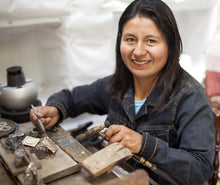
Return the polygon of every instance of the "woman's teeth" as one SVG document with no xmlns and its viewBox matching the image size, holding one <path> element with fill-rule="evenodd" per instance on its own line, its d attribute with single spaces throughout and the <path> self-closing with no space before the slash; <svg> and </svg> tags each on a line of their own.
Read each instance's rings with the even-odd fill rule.
<svg viewBox="0 0 220 185">
<path fill-rule="evenodd" d="M 134 63 L 142 65 L 148 63 L 148 61 L 141 61 L 143 62 L 135 61 L 134 59 Z"/>
</svg>

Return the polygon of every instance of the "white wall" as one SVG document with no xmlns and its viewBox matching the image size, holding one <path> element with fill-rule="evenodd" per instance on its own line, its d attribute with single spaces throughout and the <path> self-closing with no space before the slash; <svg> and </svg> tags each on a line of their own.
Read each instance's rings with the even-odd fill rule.
<svg viewBox="0 0 220 185">
<path fill-rule="evenodd" d="M 0 84 L 6 81 L 6 68 L 13 65 L 19 65 L 23 67 L 26 78 L 30 78 L 39 86 L 39 99 L 44 103 L 50 94 L 63 88 L 70 88 L 78 85 L 92 82 L 96 79 L 112 73 L 114 70 L 115 60 L 114 62 L 115 40 L 118 16 L 131 1 L 131 0 L 54 0 L 41 0 L 33 2 L 26 0 L 5 0 L 0 2 Z M 204 61 L 204 51 L 207 44 L 215 29 L 215 12 L 217 0 L 211 0 L 208 2 L 205 0 L 165 0 L 170 6 L 176 17 L 184 43 L 184 54 L 181 63 L 191 74 L 201 82 L 203 81 L 205 68 Z M 77 123 L 92 119 L 86 115 L 83 118 L 76 121 Z M 63 124 L 66 129 L 69 129 L 69 122 L 73 122 L 73 120 L 69 120 Z"/>
</svg>

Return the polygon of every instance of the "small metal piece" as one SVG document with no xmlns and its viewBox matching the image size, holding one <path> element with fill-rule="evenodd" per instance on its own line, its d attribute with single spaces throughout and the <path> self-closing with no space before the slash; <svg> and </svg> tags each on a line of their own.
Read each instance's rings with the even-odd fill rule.
<svg viewBox="0 0 220 185">
<path fill-rule="evenodd" d="M 6 138 L 5 142 L 5 146 L 9 149 L 13 151 L 14 151 L 20 148 L 22 143 L 23 138 L 24 140 L 25 134 L 18 135 L 14 135 L 14 134 Z"/>
<path fill-rule="evenodd" d="M 10 134 L 9 137 L 13 138 L 22 137 L 24 138 L 25 136 L 25 134 L 21 132 L 19 133 Z"/>
<path fill-rule="evenodd" d="M 43 139 L 42 143 L 53 153 L 55 153 L 57 150 L 58 149 L 55 143 L 47 136 Z"/>
<path fill-rule="evenodd" d="M 0 131 L 5 131 L 3 132 L 8 131 L 12 128 L 10 125 L 9 126 L 7 122 L 3 121 L 1 122 L 0 123 Z"/>
<path fill-rule="evenodd" d="M 41 131 L 38 130 L 40 129 L 34 128 L 33 129 L 30 133 L 30 136 L 38 138 L 40 138 L 41 134 L 42 135 Z"/>
<path fill-rule="evenodd" d="M 16 123 L 14 121 L 7 119 L 1 119 L 0 117 L 0 138 L 2 138 L 6 137 L 10 134 L 14 132 L 16 129 Z"/>
<path fill-rule="evenodd" d="M 51 158 L 55 156 L 55 153 L 53 153 L 42 143 L 44 142 L 40 142 L 35 146 L 37 147 L 32 147 L 30 151 L 30 152 L 35 154 L 39 160 L 46 159 L 50 157 Z"/>
<path fill-rule="evenodd" d="M 40 140 L 41 139 L 29 136 L 26 136 L 22 142 L 23 146 L 24 145 L 35 147 Z"/>
<path fill-rule="evenodd" d="M 54 154 L 45 146 L 39 146 L 41 147 L 33 148 L 31 149 L 30 152 L 35 154 L 39 160 L 51 158 L 55 156 L 55 154 Z"/>
</svg>

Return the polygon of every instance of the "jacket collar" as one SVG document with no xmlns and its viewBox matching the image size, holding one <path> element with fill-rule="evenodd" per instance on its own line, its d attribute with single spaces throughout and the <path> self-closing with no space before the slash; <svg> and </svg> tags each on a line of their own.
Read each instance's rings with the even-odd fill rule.
<svg viewBox="0 0 220 185">
<path fill-rule="evenodd" d="M 150 106 L 155 107 L 157 103 L 158 96 L 157 95 L 157 83 L 156 85 L 149 96 L 148 96 L 144 107 L 142 107 L 137 115 L 135 115 L 134 98 L 134 87 L 133 82 L 129 87 L 125 94 L 124 94 L 122 102 L 122 106 L 124 110 L 129 118 L 131 122 L 133 122 L 132 120 L 145 114 L 147 114 L 147 107 Z"/>
</svg>

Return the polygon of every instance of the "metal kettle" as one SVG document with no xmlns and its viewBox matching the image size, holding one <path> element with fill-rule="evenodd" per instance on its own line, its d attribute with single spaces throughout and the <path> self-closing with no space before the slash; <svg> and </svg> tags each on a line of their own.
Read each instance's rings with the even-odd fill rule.
<svg viewBox="0 0 220 185">
<path fill-rule="evenodd" d="M 31 79 L 26 80 L 21 66 L 13 66 L 8 68 L 7 69 L 7 83 L 2 84 L 0 87 L 0 99 L 1 107 L 7 110 L 12 111 L 24 111 L 31 107 L 30 106 L 36 102 L 37 98 L 38 91 L 37 86 L 33 83 Z"/>
</svg>

